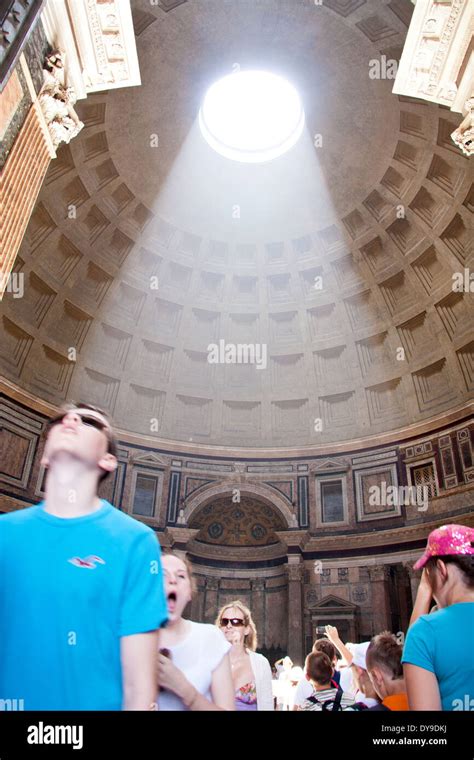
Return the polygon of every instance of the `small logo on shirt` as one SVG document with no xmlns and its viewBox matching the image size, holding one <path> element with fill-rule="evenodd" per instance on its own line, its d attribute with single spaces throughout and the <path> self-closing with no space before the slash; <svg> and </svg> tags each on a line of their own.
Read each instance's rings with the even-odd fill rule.
<svg viewBox="0 0 474 760">
<path fill-rule="evenodd" d="M 90 555 L 83 559 L 77 556 L 69 559 L 68 562 L 78 567 L 90 569 L 96 569 L 98 563 L 104 565 L 106 564 L 104 560 L 98 556 L 94 555 Z"/>
</svg>

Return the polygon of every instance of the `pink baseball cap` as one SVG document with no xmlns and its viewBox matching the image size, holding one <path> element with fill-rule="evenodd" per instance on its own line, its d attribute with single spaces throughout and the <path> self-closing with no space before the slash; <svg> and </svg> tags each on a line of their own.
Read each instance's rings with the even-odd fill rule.
<svg viewBox="0 0 474 760">
<path fill-rule="evenodd" d="M 429 534 L 426 550 L 419 560 L 414 564 L 414 569 L 420 569 L 424 567 L 430 558 L 434 556 L 457 555 L 474 555 L 474 529 L 463 525 L 450 524 L 439 527 Z"/>
</svg>

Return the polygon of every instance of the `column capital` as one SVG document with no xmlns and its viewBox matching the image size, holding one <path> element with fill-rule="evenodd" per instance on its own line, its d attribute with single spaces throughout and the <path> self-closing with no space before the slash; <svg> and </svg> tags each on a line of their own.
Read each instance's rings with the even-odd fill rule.
<svg viewBox="0 0 474 760">
<path fill-rule="evenodd" d="M 414 569 L 413 565 L 415 565 L 413 561 L 409 562 L 405 562 L 403 563 L 403 567 L 407 572 L 410 579 L 420 577 L 421 575 L 420 571 Z"/>
<path fill-rule="evenodd" d="M 380 564 L 382 565 L 376 565 L 368 567 L 369 576 L 370 580 L 375 582 L 388 580 L 389 576 L 389 567 L 386 565 Z"/>
<path fill-rule="evenodd" d="M 287 567 L 288 579 L 291 582 L 295 581 L 301 583 L 303 579 L 303 565 L 300 561 L 300 563 L 288 563 Z"/>
</svg>

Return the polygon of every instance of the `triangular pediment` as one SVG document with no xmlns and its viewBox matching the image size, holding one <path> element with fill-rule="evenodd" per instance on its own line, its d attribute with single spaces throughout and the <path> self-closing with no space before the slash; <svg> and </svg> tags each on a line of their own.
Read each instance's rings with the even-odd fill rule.
<svg viewBox="0 0 474 760">
<path fill-rule="evenodd" d="M 166 462 L 156 454 L 152 452 L 147 452 L 147 453 L 135 456 L 132 460 L 134 464 L 139 464 L 151 466 L 166 466 Z"/>
<path fill-rule="evenodd" d="M 316 604 L 312 608 L 313 610 L 320 609 L 340 609 L 353 610 L 357 608 L 357 605 L 354 604 L 337 596 L 333 595 L 328 595 L 322 599 Z"/>
<path fill-rule="evenodd" d="M 345 461 L 331 459 L 329 458 L 318 461 L 315 466 L 315 472 L 334 471 L 342 471 L 346 469 L 347 465 Z"/>
</svg>

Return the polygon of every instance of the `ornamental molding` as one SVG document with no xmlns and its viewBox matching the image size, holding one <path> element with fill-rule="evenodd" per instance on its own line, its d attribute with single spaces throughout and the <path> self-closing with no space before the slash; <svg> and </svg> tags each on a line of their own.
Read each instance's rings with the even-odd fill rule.
<svg viewBox="0 0 474 760">
<path fill-rule="evenodd" d="M 166 545 L 172 547 L 176 544 L 185 545 L 192 541 L 199 532 L 199 530 L 172 526 L 168 526 L 165 531 L 166 541 Z"/>
<path fill-rule="evenodd" d="M 237 491 L 243 495 L 251 497 L 270 505 L 279 513 L 289 528 L 294 526 L 294 516 L 288 505 L 287 500 L 265 485 L 260 483 L 255 483 L 251 479 L 247 480 L 242 476 L 235 476 L 221 481 L 217 481 L 201 488 L 192 496 L 186 499 L 184 518 L 188 525 L 199 509 L 219 497 L 226 496 L 231 500 L 233 491 Z"/>
<path fill-rule="evenodd" d="M 67 51 L 67 83 L 74 87 L 78 99 L 82 99 L 91 93 L 141 84 L 139 67 L 131 9 L 129 0 L 48 0 L 41 17 L 47 38 L 53 48 Z"/>
<path fill-rule="evenodd" d="M 303 579 L 304 569 L 304 565 L 300 564 L 289 563 L 287 566 L 287 570 L 288 580 L 292 582 L 302 583 Z"/>
<path fill-rule="evenodd" d="M 425 540 L 430 532 L 450 520 L 446 518 L 409 526 L 361 534 L 345 535 L 343 541 L 344 550 L 373 549 L 394 545 L 394 551 L 403 551 L 403 543 Z M 330 536 L 326 534 L 323 538 L 312 537 L 304 547 L 305 553 L 336 551 L 341 549 L 341 535 Z M 474 511 L 460 516 L 453 517 L 454 521 L 459 520 L 465 525 L 474 527 Z M 331 563 L 331 567 L 336 566 Z"/>
<path fill-rule="evenodd" d="M 188 532 L 193 533 L 186 545 L 186 551 L 193 557 L 198 557 L 204 565 L 207 559 L 211 562 L 222 561 L 240 562 L 244 563 L 249 562 L 262 562 L 274 559 L 285 557 L 285 547 L 280 543 L 273 544 L 266 546 L 258 546 L 234 547 L 205 544 L 200 541 L 196 540 L 196 534 L 200 531 L 193 529 Z M 176 529 L 169 529 L 174 537 Z M 182 542 L 186 541 L 183 533 Z"/>
<path fill-rule="evenodd" d="M 471 0 L 417 0 L 409 28 L 393 89 L 393 93 L 422 99 L 447 106 L 454 112 L 463 112 L 465 101 L 472 95 L 474 80 L 474 53 L 469 49 L 474 29 L 474 7 Z M 462 69 L 462 76 L 459 82 L 459 76 Z"/>
<path fill-rule="evenodd" d="M 371 582 L 384 582 L 389 580 L 390 576 L 390 569 L 388 565 L 378 564 L 368 568 L 369 577 Z"/>
</svg>

